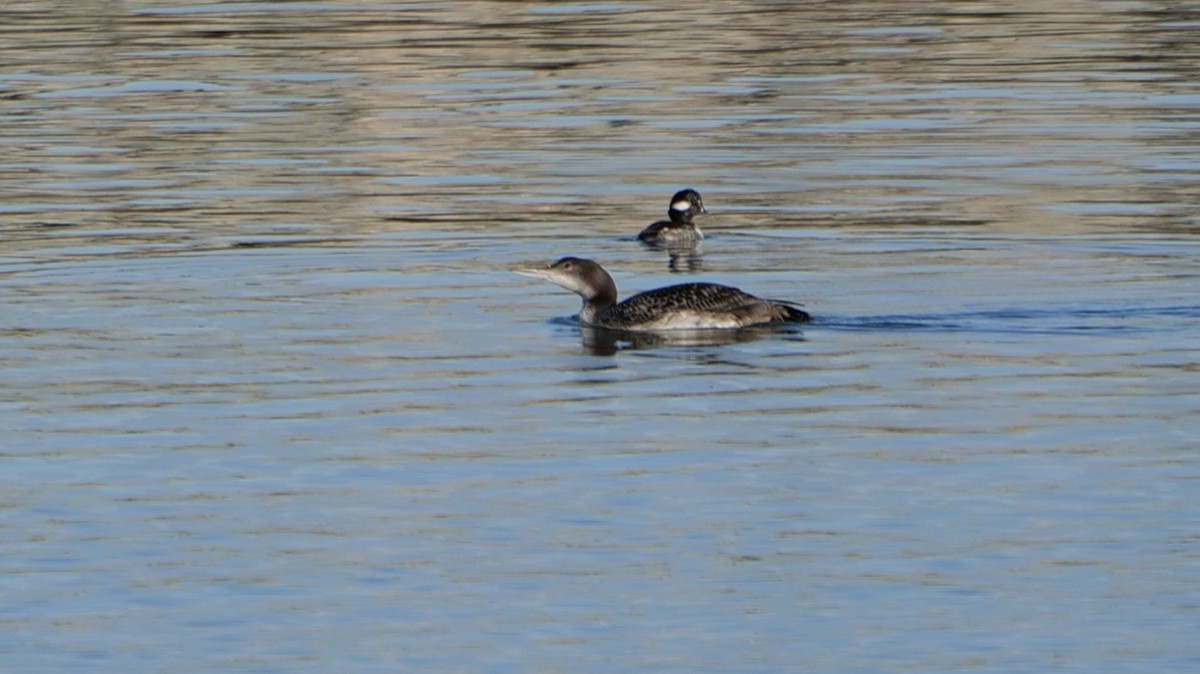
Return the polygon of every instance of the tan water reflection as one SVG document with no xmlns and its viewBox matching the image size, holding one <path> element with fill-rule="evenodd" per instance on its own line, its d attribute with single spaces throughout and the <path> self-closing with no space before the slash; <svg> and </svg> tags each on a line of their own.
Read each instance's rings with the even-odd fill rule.
<svg viewBox="0 0 1200 674">
<path fill-rule="evenodd" d="M 1007 2 L 932 9 L 920 3 L 724 3 L 710 10 L 687 3 L 646 6 L 494 2 L 383 6 L 361 3 L 186 5 L 101 2 L 9 3 L 3 37 L 5 133 L 3 212 L 12 238 L 72 237 L 80 227 L 111 228 L 140 240 L 188 245 L 215 237 L 364 233 L 399 228 L 477 228 L 524 232 L 569 221 L 571 230 L 618 236 L 631 233 L 629 214 L 685 183 L 738 195 L 724 210 L 727 227 L 784 227 L 850 224 L 983 224 L 1008 231 L 1065 232 L 1109 227 L 1196 231 L 1198 102 L 1195 40 L 1187 39 L 1198 13 L 1186 3 L 1058 3 L 1015 8 Z M 71 225 L 72 229 L 19 233 L 42 224 Z"/>
</svg>

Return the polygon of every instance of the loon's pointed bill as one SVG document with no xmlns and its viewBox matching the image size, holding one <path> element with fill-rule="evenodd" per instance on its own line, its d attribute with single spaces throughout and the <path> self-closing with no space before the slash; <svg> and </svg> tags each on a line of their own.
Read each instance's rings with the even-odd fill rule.
<svg viewBox="0 0 1200 674">
<path fill-rule="evenodd" d="M 515 274 L 548 281 L 582 296 L 586 297 L 592 290 L 585 286 L 586 279 L 573 272 L 573 267 L 569 264 L 565 265 L 561 264 L 569 258 L 565 258 L 545 267 L 516 269 L 512 270 Z"/>
<path fill-rule="evenodd" d="M 511 270 L 513 273 L 524 276 L 548 280 L 552 270 L 548 267 L 536 268 L 517 268 Z"/>
</svg>

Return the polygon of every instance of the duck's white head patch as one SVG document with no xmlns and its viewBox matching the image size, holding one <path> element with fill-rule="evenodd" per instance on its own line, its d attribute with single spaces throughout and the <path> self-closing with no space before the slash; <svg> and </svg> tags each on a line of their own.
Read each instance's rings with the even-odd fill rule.
<svg viewBox="0 0 1200 674">
<path fill-rule="evenodd" d="M 674 202 L 670 205 L 671 210 L 680 211 L 687 211 L 691 209 L 691 203 L 687 200 L 679 200 Z"/>
</svg>

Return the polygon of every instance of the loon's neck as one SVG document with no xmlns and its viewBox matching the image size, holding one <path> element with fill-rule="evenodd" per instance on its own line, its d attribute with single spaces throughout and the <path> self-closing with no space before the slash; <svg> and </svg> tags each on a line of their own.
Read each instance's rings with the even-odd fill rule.
<svg viewBox="0 0 1200 674">
<path fill-rule="evenodd" d="M 601 269 L 602 277 L 591 278 L 592 286 L 589 291 L 584 297 L 584 301 L 578 318 L 582 324 L 589 325 L 595 324 L 598 317 L 617 303 L 618 296 L 616 286 L 610 275 Z"/>
</svg>

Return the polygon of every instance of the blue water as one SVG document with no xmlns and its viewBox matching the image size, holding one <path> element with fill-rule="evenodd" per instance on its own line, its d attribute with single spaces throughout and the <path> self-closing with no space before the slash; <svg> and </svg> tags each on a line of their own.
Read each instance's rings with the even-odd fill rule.
<svg viewBox="0 0 1200 674">
<path fill-rule="evenodd" d="M 221 3 L 166 6 L 16 2 L 0 25 L 0 430 L 0 668 L 5 671 L 872 672 L 1194 672 L 1199 664 L 1198 467 L 1200 270 L 1194 11 L 1150 3 L 1016 12 L 1000 5 L 936 8 L 899 3 L 664 5 L 609 3 Z M 711 280 L 806 304 L 814 323 L 710 339 L 594 340 L 571 321 L 579 298 L 509 271 L 570 254 L 602 260 L 624 294 L 684 280 Z M 632 240 L 681 186 L 699 188 L 708 207 L 703 248 L 673 257 Z"/>
</svg>

